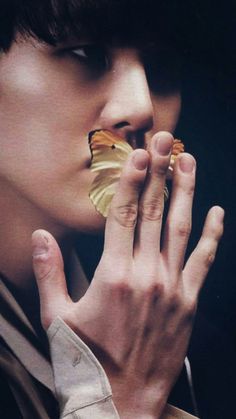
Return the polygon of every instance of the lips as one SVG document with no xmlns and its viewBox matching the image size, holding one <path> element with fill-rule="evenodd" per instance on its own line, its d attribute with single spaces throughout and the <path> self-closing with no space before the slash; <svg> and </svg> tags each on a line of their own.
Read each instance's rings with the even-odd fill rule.
<svg viewBox="0 0 236 419">
<path fill-rule="evenodd" d="M 107 130 L 99 130 L 89 133 L 89 144 L 92 156 L 90 170 L 97 175 L 92 183 L 89 195 L 90 198 L 97 211 L 105 217 L 107 217 L 112 199 L 115 193 L 118 182 L 125 162 L 133 149 L 126 140 L 114 134 Z M 184 151 L 183 143 L 179 140 L 174 140 L 173 150 L 172 152 L 170 166 L 168 170 L 168 178 L 172 177 L 174 163 L 176 158 L 179 153 Z M 168 199 L 168 191 L 166 186 L 165 189 L 165 198 Z"/>
</svg>

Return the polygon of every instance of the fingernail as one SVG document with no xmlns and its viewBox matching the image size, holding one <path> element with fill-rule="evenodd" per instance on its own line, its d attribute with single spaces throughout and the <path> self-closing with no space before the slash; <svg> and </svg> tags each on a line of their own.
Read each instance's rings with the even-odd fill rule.
<svg viewBox="0 0 236 419">
<path fill-rule="evenodd" d="M 182 172 L 186 173 L 190 173 L 194 170 L 195 166 L 195 161 L 192 156 L 185 154 L 184 155 L 180 155 L 179 160 L 179 166 Z"/>
<path fill-rule="evenodd" d="M 159 136 L 161 137 L 157 138 L 155 143 L 156 149 L 160 155 L 165 156 L 169 155 L 169 154 L 171 151 L 173 142 L 171 137 L 169 136 Z"/>
<path fill-rule="evenodd" d="M 43 255 L 47 253 L 49 248 L 48 244 L 48 240 L 47 237 L 46 237 L 41 234 L 36 234 L 33 234 L 32 239 L 33 253 L 33 257 L 40 256 L 38 255 Z"/>
<path fill-rule="evenodd" d="M 143 151 L 144 150 L 136 150 L 132 160 L 134 165 L 137 170 L 143 170 L 147 168 L 148 164 L 148 157 L 147 152 L 145 155 Z"/>
</svg>

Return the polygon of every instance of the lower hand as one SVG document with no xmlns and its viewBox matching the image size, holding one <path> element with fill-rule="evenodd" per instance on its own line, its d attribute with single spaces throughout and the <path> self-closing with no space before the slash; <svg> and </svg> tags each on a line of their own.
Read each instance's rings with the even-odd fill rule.
<svg viewBox="0 0 236 419">
<path fill-rule="evenodd" d="M 40 230 L 33 233 L 34 267 L 40 296 L 42 325 L 46 330 L 56 316 L 60 316 L 93 350 L 107 372 L 112 386 L 115 404 L 122 418 L 156 418 L 160 416 L 170 391 L 182 367 L 192 329 L 199 292 L 215 256 L 218 244 L 223 231 L 223 209 L 214 206 L 208 213 L 199 243 L 185 263 L 185 253 L 191 229 L 191 217 L 195 178 L 195 161 L 191 155 L 184 153 L 178 157 L 175 165 L 170 206 L 165 227 L 162 226 L 164 189 L 173 138 L 169 133 L 158 133 L 152 139 L 149 153 L 144 150 L 136 150 L 130 155 L 123 171 L 117 191 L 113 199 L 106 225 L 104 251 L 91 284 L 83 298 L 74 303 L 68 294 L 63 268 L 62 257 L 57 243 L 48 232 Z M 42 254 L 36 250 L 43 240 L 48 252 Z M 161 232 L 163 232 L 163 241 L 161 246 Z"/>
</svg>

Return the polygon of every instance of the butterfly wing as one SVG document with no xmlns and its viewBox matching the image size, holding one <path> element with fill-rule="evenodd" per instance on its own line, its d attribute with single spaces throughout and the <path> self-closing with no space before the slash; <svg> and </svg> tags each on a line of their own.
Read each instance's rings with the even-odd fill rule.
<svg viewBox="0 0 236 419">
<path fill-rule="evenodd" d="M 97 174 L 92 184 L 89 195 L 92 202 L 96 209 L 105 217 L 107 217 L 111 201 L 114 195 L 120 176 L 124 164 L 132 150 L 132 147 L 123 139 L 106 130 L 100 130 L 102 131 L 97 131 L 90 136 L 89 142 L 92 156 L 91 167 L 91 171 Z"/>
</svg>

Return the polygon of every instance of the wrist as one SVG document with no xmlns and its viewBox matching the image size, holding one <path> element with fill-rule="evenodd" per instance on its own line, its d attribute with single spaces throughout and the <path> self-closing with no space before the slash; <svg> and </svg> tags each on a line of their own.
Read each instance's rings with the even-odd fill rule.
<svg viewBox="0 0 236 419">
<path fill-rule="evenodd" d="M 125 394 L 121 394 L 113 393 L 114 397 L 114 402 L 121 418 L 124 419 L 159 419 L 161 418 L 166 405 L 169 393 L 165 388 L 159 389 L 155 386 L 156 387 L 144 390 L 143 388 L 138 391 L 132 392 L 132 389 L 129 389 L 129 392 Z"/>
</svg>

